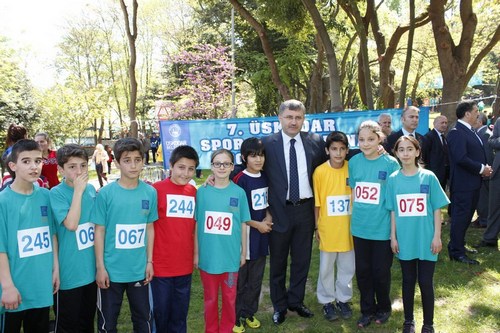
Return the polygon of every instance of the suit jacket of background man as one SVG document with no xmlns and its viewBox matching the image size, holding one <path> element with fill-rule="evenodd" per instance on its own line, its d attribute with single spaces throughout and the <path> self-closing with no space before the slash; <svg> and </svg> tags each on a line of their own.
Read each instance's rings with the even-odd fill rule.
<svg viewBox="0 0 500 333">
<path fill-rule="evenodd" d="M 273 220 L 273 230 L 279 232 L 287 232 L 289 223 L 286 213 L 286 201 L 289 183 L 286 168 L 282 134 L 281 131 L 263 138 L 263 143 L 265 147 L 265 154 L 266 158 L 264 167 L 269 183 L 269 207 Z M 303 144 L 306 157 L 307 170 L 310 183 L 312 187 L 312 175 L 316 167 L 326 161 L 325 143 L 320 135 L 314 133 L 300 132 L 301 139 Z"/>
<path fill-rule="evenodd" d="M 482 180 L 480 173 L 482 165 L 486 165 L 486 156 L 485 149 L 481 143 L 480 139 L 476 134 L 461 123 L 457 122 L 454 128 L 450 130 L 447 137 L 450 162 L 450 191 L 472 191 L 480 188 Z"/>
<path fill-rule="evenodd" d="M 398 130 L 399 131 L 393 132 L 388 136 L 385 144 L 383 144 L 385 150 L 393 156 L 395 156 L 392 150 L 393 150 L 394 147 L 397 140 L 402 136 L 403 136 L 403 132 L 402 129 Z M 420 133 L 415 132 L 417 140 L 418 140 L 421 146 L 422 146 L 423 142 L 423 137 Z"/>
<path fill-rule="evenodd" d="M 493 150 L 494 154 L 494 159 L 492 165 L 493 173 L 491 176 L 492 179 L 496 174 L 500 172 L 500 122 L 500 118 L 498 118 L 495 123 L 492 135 L 488 141 L 489 147 Z"/>
<path fill-rule="evenodd" d="M 486 126 L 482 126 L 477 132 L 479 136 L 483 142 L 483 147 L 485 148 L 487 164 L 491 166 L 493 162 L 494 156 L 494 152 L 492 146 L 491 148 L 488 142 L 492 134 L 491 130 Z"/>
<path fill-rule="evenodd" d="M 449 159 L 445 152 L 440 136 L 437 131 L 434 129 L 427 133 L 424 137 L 422 149 L 422 160 L 425 164 L 425 168 L 432 171 L 437 177 L 441 183 L 446 183 L 446 165 L 450 166 L 449 165 Z"/>
</svg>

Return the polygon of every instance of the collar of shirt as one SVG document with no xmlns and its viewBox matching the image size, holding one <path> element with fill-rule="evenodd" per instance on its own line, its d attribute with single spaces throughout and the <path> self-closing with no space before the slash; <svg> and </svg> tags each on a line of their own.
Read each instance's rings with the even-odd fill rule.
<svg viewBox="0 0 500 333">
<path fill-rule="evenodd" d="M 460 119 L 457 120 L 457 121 L 467 127 L 469 130 L 474 131 L 472 128 L 472 126 L 468 123 Z"/>
<path fill-rule="evenodd" d="M 312 189 L 309 181 L 307 169 L 307 162 L 305 150 L 302 139 L 300 133 L 293 137 L 296 141 L 294 146 L 296 151 L 297 157 L 297 164 L 299 175 L 300 198 L 303 199 L 312 197 L 313 195 Z M 289 175 L 290 167 L 289 154 L 291 137 L 287 135 L 282 131 L 283 144 L 285 161 L 287 176 Z M 287 194 L 287 198 L 289 198 L 289 194 Z"/>
<path fill-rule="evenodd" d="M 283 131 L 281 132 L 284 145 L 284 147 L 289 147 L 290 141 L 292 138 L 296 140 L 296 143 L 300 143 L 302 146 L 302 142 L 300 133 L 295 136 L 296 137 L 291 137 L 286 134 Z"/>
<path fill-rule="evenodd" d="M 413 132 L 408 132 L 406 129 L 402 128 L 403 135 L 405 136 L 409 136 L 411 133 L 416 139 L 416 135 L 415 131 Z"/>
<path fill-rule="evenodd" d="M 441 139 L 441 135 L 444 135 L 444 131 L 443 133 L 438 131 L 435 127 L 434 130 L 438 135 Z"/>
</svg>

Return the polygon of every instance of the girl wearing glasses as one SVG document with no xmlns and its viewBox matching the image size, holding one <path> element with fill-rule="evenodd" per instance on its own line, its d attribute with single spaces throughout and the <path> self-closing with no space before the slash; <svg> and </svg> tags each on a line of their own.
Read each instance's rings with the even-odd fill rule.
<svg viewBox="0 0 500 333">
<path fill-rule="evenodd" d="M 246 262 L 246 228 L 244 224 L 251 220 L 250 213 L 245 191 L 230 180 L 229 176 L 234 168 L 234 155 L 226 149 L 219 149 L 212 154 L 211 160 L 212 170 L 214 177 L 214 186 L 199 187 L 196 197 L 197 207 L 196 218 L 197 222 L 195 252 L 195 264 L 200 270 L 200 274 L 204 291 L 204 304 L 205 332 L 232 332 L 233 326 L 236 320 L 235 306 L 239 268 Z M 219 321 L 218 297 L 220 289 L 222 296 L 222 306 L 221 317 Z"/>
</svg>

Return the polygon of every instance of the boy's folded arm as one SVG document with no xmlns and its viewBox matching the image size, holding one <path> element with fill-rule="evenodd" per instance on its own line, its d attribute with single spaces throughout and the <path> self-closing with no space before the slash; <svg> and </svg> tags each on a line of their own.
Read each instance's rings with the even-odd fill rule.
<svg viewBox="0 0 500 333">
<path fill-rule="evenodd" d="M 68 230 L 75 231 L 77 230 L 79 222 L 81 215 L 81 205 L 83 192 L 80 188 L 75 188 L 72 199 L 71 205 L 65 218 L 63 222 L 64 225 Z"/>
</svg>

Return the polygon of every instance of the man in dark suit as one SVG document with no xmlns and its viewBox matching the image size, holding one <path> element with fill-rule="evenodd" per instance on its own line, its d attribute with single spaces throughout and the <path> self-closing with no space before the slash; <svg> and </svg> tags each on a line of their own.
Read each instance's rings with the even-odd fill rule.
<svg viewBox="0 0 500 333">
<path fill-rule="evenodd" d="M 487 164 L 485 151 L 482 141 L 472 127 L 476 122 L 479 115 L 478 108 L 474 102 L 465 101 L 458 104 L 456 111 L 456 115 L 458 120 L 455 126 L 447 135 L 450 161 L 450 189 L 452 206 L 451 213 L 450 241 L 448 245 L 448 251 L 450 259 L 458 262 L 478 265 L 478 261 L 470 258 L 466 255 L 465 242 L 465 237 L 466 231 L 469 226 L 478 201 L 482 178 L 491 176 L 492 168 Z"/>
<path fill-rule="evenodd" d="M 439 181 L 443 190 L 446 190 L 446 185 L 449 178 L 449 161 L 447 140 L 445 135 L 448 125 L 448 121 L 445 115 L 440 115 L 434 119 L 434 129 L 428 132 L 424 137 L 422 148 L 422 160 L 426 169 L 430 170 L 435 174 Z"/>
<path fill-rule="evenodd" d="M 392 126 L 392 118 L 390 114 L 386 113 L 381 113 L 383 114 L 380 114 L 377 121 L 381 128 L 383 133 L 385 134 L 386 138 L 392 134 L 393 133 Z"/>
<path fill-rule="evenodd" d="M 301 317 L 312 318 L 313 314 L 304 304 L 305 287 L 310 264 L 313 235 L 315 226 L 314 219 L 314 205 L 312 185 L 312 176 L 314 169 L 326 160 L 325 144 L 322 138 L 317 134 L 301 132 L 305 114 L 305 106 L 298 100 L 289 100 L 282 103 L 279 110 L 279 118 L 282 130 L 263 139 L 266 155 L 266 160 L 264 168 L 269 180 L 269 207 L 273 220 L 273 229 L 270 236 L 270 294 L 274 309 L 273 321 L 277 326 L 284 321 L 287 309 L 297 312 Z M 285 287 L 287 266 L 289 254 L 291 258 L 289 285 L 288 291 Z"/>
<path fill-rule="evenodd" d="M 407 136 L 411 136 L 416 137 L 422 147 L 423 136 L 415 131 L 419 123 L 419 109 L 414 106 L 409 106 L 403 110 L 401 117 L 402 123 L 402 128 L 398 131 L 394 132 L 388 136 L 387 141 L 383 144 L 386 151 L 393 155 L 394 155 L 393 150 L 395 144 L 398 139 L 403 135 Z"/>
<path fill-rule="evenodd" d="M 473 222 L 472 227 L 481 228 L 486 228 L 488 216 L 489 208 L 488 200 L 489 196 L 489 178 L 483 178 L 481 186 L 479 199 L 477 207 L 477 212 L 478 216 L 477 220 Z M 487 117 L 485 113 L 481 112 L 480 111 L 478 119 L 478 126 L 477 133 L 483 142 L 483 146 L 486 152 L 486 161 L 488 165 L 492 165 L 494 156 L 493 149 L 489 146 L 488 141 L 492 134 L 491 130 L 487 127 Z"/>
<path fill-rule="evenodd" d="M 484 233 L 481 242 L 475 247 L 491 247 L 498 248 L 498 238 L 500 231 L 500 118 L 496 120 L 492 135 L 488 140 L 489 145 L 495 152 L 494 158 L 492 166 L 493 172 L 490 177 L 489 186 L 489 211 L 487 227 Z"/>
</svg>

